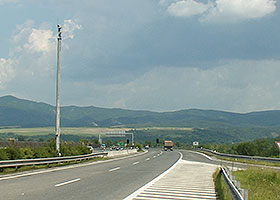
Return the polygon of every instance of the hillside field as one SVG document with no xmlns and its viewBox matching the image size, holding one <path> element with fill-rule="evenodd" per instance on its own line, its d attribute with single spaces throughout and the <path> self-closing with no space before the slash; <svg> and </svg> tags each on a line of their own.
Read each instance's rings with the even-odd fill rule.
<svg viewBox="0 0 280 200">
<path fill-rule="evenodd" d="M 103 127 L 105 128 L 97 127 L 62 127 L 61 129 L 61 133 L 63 134 L 67 134 L 83 136 L 90 136 L 94 135 L 105 134 L 106 132 L 117 131 L 128 131 L 132 129 L 130 128 L 109 128 Z M 12 133 L 18 135 L 28 136 L 45 135 L 55 133 L 55 128 L 53 127 L 42 127 L 38 128 L 8 128 L 0 129 L 0 134 L 3 133 Z M 191 131 L 194 129 L 190 128 L 185 128 L 177 127 L 179 128 L 173 127 L 151 127 L 147 128 L 138 128 L 133 130 L 142 131 L 150 131 L 148 130 L 155 131 L 161 131 L 159 130 L 168 131 Z"/>
</svg>

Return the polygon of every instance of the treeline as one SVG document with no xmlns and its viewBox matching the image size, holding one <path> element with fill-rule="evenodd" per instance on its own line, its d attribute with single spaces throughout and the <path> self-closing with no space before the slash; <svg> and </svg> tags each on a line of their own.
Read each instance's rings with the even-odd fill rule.
<svg viewBox="0 0 280 200">
<path fill-rule="evenodd" d="M 208 144 L 202 145 L 202 147 L 208 149 L 223 153 L 252 156 L 271 157 L 278 157 L 279 155 L 279 150 L 275 143 L 275 141 L 280 141 L 280 138 L 276 138 L 274 139 L 258 139 L 254 141 L 250 142 L 244 142 L 233 144 Z"/>
<path fill-rule="evenodd" d="M 52 139 L 38 147 L 35 147 L 28 146 L 26 147 L 22 147 L 15 145 L 12 143 L 9 145 L 4 147 L 0 147 L 0 160 L 7 160 L 24 159 L 43 158 L 50 157 L 54 157 L 58 156 L 55 147 L 55 141 L 56 140 Z M 77 143 L 71 142 L 62 141 L 61 144 L 61 152 L 62 156 L 70 156 L 86 154 L 91 153 L 89 148 L 87 148 L 87 147 L 83 141 Z"/>
<path fill-rule="evenodd" d="M 6 141 L 10 138 L 13 138 L 17 140 L 18 141 L 31 141 L 46 142 L 55 137 L 55 135 L 54 134 L 42 135 L 36 135 L 28 136 L 20 135 L 9 132 L 7 133 L 1 133 L 0 136 L 0 140 Z M 90 140 L 97 138 L 96 136 L 87 136 L 79 135 L 65 134 L 61 134 L 61 140 L 65 141 L 69 141 L 78 142 L 82 139 L 84 138 Z"/>
</svg>

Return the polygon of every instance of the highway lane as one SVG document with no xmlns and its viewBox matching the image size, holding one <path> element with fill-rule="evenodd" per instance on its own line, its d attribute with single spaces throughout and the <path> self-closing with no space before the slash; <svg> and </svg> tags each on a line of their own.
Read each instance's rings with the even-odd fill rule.
<svg viewBox="0 0 280 200">
<path fill-rule="evenodd" d="M 129 158 L 80 167 L 67 169 L 12 179 L 0 181 L 0 187 L 1 199 L 9 200 L 16 199 L 40 200 L 47 199 L 71 200 L 72 199 L 90 199 L 115 200 L 122 199 L 127 196 L 159 175 L 170 167 L 178 160 L 179 156 L 178 152 L 163 152 L 161 155 L 159 149 L 149 151 L 147 154 Z"/>
</svg>

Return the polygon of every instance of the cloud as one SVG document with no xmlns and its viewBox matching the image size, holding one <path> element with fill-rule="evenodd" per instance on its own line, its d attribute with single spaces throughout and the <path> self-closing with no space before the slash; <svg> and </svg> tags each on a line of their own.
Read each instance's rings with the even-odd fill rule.
<svg viewBox="0 0 280 200">
<path fill-rule="evenodd" d="M 244 20 L 254 19 L 261 18 L 275 12 L 276 8 L 276 1 L 274 0 L 233 0 L 235 1 L 229 0 L 216 0 L 216 6 L 211 8 L 209 12 L 209 13 L 205 16 L 203 20 L 207 21 L 228 22 L 236 22 Z"/>
<path fill-rule="evenodd" d="M 19 3 L 19 0 L 0 0 L 0 6 L 3 5 L 13 3 Z"/>
<path fill-rule="evenodd" d="M 5 88 L 5 84 L 14 78 L 15 75 L 14 66 L 16 63 L 17 62 L 11 59 L 0 58 L 0 89 L 4 89 Z"/>
<path fill-rule="evenodd" d="M 74 37 L 74 33 L 76 30 L 80 30 L 82 27 L 76 20 L 68 19 L 69 20 L 64 20 L 63 28 L 62 32 L 63 30 L 63 39 L 70 39 L 68 38 L 73 39 Z"/>
<path fill-rule="evenodd" d="M 55 52 L 56 40 L 57 37 L 55 33 L 49 28 L 50 26 L 49 24 L 43 23 L 37 28 L 35 28 L 35 23 L 31 20 L 27 20 L 24 24 L 20 25 L 17 26 L 17 32 L 12 38 L 12 40 L 16 46 L 15 50 L 20 50 L 29 51 L 29 53 L 41 53 L 46 54 Z M 63 40 L 68 39 L 73 39 L 75 35 L 74 34 L 75 31 L 81 29 L 81 25 L 76 22 L 75 20 L 69 19 L 64 21 L 62 28 Z"/>
<path fill-rule="evenodd" d="M 54 50 L 55 42 L 55 36 L 54 36 L 52 31 L 51 30 L 33 29 L 32 29 L 27 42 L 24 44 L 24 48 L 31 51 L 32 52 L 34 52 L 39 53 L 37 52 L 47 53 L 53 50 Z"/>
<path fill-rule="evenodd" d="M 16 30 L 10 40 L 13 46 L 10 49 L 9 59 L 1 59 L 0 67 L 1 69 L 0 76 L 1 80 L 0 85 L 1 88 L 2 83 L 6 82 L 12 79 L 16 79 L 17 85 L 28 85 L 30 92 L 37 87 L 31 85 L 40 85 L 43 83 L 50 82 L 55 79 L 56 65 L 56 50 L 57 38 L 56 34 L 48 23 L 42 23 L 37 26 L 33 20 L 28 20 L 24 23 L 17 26 Z M 75 35 L 75 31 L 82 27 L 74 20 L 70 19 L 65 21 L 62 25 L 65 29 L 63 31 L 66 40 L 62 43 L 65 48 L 65 53 L 69 47 L 69 39 L 73 39 Z M 31 84 L 31 80 L 34 82 Z"/>
<path fill-rule="evenodd" d="M 206 3 L 201 3 L 197 1 L 193 0 L 181 0 L 171 4 L 167 9 L 170 15 L 180 17 L 191 17 L 195 15 L 199 15 L 201 21 L 208 22 L 229 23 L 233 23 L 245 20 L 255 19 L 264 17 L 276 11 L 276 1 L 274 0 L 213 0 Z"/>
<path fill-rule="evenodd" d="M 193 17 L 191 16 L 202 14 L 209 9 L 210 5 L 197 2 L 193 0 L 182 0 L 171 4 L 168 8 L 168 11 L 170 15 L 180 17 Z"/>
<path fill-rule="evenodd" d="M 82 96 L 85 97 L 81 103 L 106 107 L 115 107 L 161 111 L 172 110 L 177 110 L 185 108 L 217 109 L 238 112 L 246 112 L 260 110 L 280 109 L 280 95 L 279 91 L 280 83 L 279 79 L 280 69 L 280 60 L 263 60 L 259 61 L 245 60 L 231 61 L 226 64 L 208 69 L 201 69 L 194 67 L 181 68 L 177 67 L 161 67 L 155 68 L 127 83 L 111 84 L 99 84 L 93 81 L 91 82 L 68 83 L 68 87 L 77 92 L 76 97 Z M 69 93 L 64 99 L 71 99 L 72 94 Z M 77 101 L 73 99 L 73 102 Z"/>
</svg>

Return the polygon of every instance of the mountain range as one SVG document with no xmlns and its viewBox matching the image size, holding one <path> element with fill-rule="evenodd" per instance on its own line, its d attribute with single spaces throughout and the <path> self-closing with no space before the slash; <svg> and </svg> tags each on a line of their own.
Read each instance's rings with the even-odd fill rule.
<svg viewBox="0 0 280 200">
<path fill-rule="evenodd" d="M 213 110 L 189 109 L 170 112 L 162 112 L 140 111 L 115 108 L 101 108 L 93 106 L 82 107 L 78 106 L 63 106 L 61 109 L 61 125 L 67 127 L 88 127 L 101 126 L 105 127 L 114 126 L 127 126 L 131 127 L 152 126 L 167 126 L 203 128 L 212 127 L 216 127 L 241 126 L 245 127 L 249 126 L 258 127 L 266 127 L 279 126 L 280 122 L 280 112 L 279 110 L 244 113 L 236 113 Z M 35 127 L 55 126 L 55 106 L 44 103 L 21 99 L 10 95 L 6 96 L 0 97 L 0 126 Z"/>
</svg>

